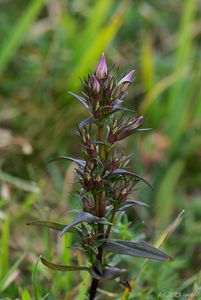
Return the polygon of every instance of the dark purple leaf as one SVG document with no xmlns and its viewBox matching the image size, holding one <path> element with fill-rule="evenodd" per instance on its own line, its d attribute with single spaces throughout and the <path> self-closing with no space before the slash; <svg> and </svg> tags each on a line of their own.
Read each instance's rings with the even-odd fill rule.
<svg viewBox="0 0 201 300">
<path fill-rule="evenodd" d="M 124 277 L 128 275 L 128 271 L 126 269 L 122 269 L 113 267 L 105 267 L 102 274 L 101 273 L 101 277 L 108 280 L 112 280 L 118 277 Z"/>
<path fill-rule="evenodd" d="M 83 222 L 92 223 L 96 223 L 108 225 L 111 225 L 111 223 L 107 221 L 108 220 L 104 218 L 100 218 L 89 213 L 85 212 L 81 212 L 76 218 L 73 222 L 66 226 L 65 227 L 62 231 L 61 234 L 62 237 L 66 231 L 67 232 L 70 228 L 71 228 L 78 224 L 82 223 Z"/>
<path fill-rule="evenodd" d="M 133 200 L 129 200 L 127 201 L 117 210 L 122 211 L 132 206 L 139 206 L 148 207 L 150 206 L 145 203 L 140 201 Z"/>
<path fill-rule="evenodd" d="M 94 119 L 90 117 L 90 118 L 85 119 L 84 121 L 80 122 L 79 127 L 81 128 L 86 125 L 94 122 Z"/>
<path fill-rule="evenodd" d="M 66 224 L 56 223 L 58 222 L 44 221 L 31 221 L 33 222 L 28 222 L 27 225 L 33 225 L 40 226 L 55 230 L 60 231 L 62 231 L 66 226 Z M 78 228 L 72 228 L 68 231 L 73 232 L 75 232 L 82 233 L 80 229 L 79 231 Z"/>
<path fill-rule="evenodd" d="M 142 177 L 139 175 L 135 173 L 128 171 L 124 169 L 117 169 L 105 175 L 104 177 L 108 178 L 109 176 L 109 178 L 116 177 L 120 175 L 122 175 L 134 177 L 142 181 L 148 185 L 151 189 L 153 189 L 150 183 Z"/>
<path fill-rule="evenodd" d="M 124 101 L 121 99 L 116 99 L 114 103 L 113 102 L 113 106 L 117 106 L 123 103 Z"/>
<path fill-rule="evenodd" d="M 48 161 L 50 163 L 57 160 L 67 160 L 72 161 L 78 165 L 83 167 L 87 164 L 86 163 L 84 160 L 76 159 L 71 157 L 63 156 L 59 156 L 61 157 L 57 157 L 52 159 Z"/>
<path fill-rule="evenodd" d="M 154 247 L 149 244 L 142 241 L 138 242 L 125 241 L 119 240 L 109 240 L 105 242 L 104 247 L 105 250 L 111 252 L 115 254 L 127 255 L 137 257 L 159 260 L 164 261 L 172 261 L 173 259 L 169 256 L 160 250 Z"/>
<path fill-rule="evenodd" d="M 84 107 L 88 109 L 89 107 L 87 104 L 86 100 L 82 97 L 78 95 L 73 93 L 74 92 L 68 91 L 69 95 L 70 94 L 81 102 L 84 106 Z"/>
</svg>

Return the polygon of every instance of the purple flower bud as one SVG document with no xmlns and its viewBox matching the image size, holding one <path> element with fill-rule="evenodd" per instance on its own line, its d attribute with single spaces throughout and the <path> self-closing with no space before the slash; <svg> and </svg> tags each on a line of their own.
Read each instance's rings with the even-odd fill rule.
<svg viewBox="0 0 201 300">
<path fill-rule="evenodd" d="M 140 127 L 143 121 L 144 117 L 142 116 L 139 116 L 135 117 L 132 121 L 132 127 L 131 125 L 132 130 L 136 129 Z"/>
<path fill-rule="evenodd" d="M 89 198 L 85 196 L 84 196 L 82 200 L 83 204 L 84 211 L 87 212 L 92 213 L 93 211 L 94 206 L 92 200 Z"/>
<path fill-rule="evenodd" d="M 100 85 L 95 75 L 92 75 L 90 82 L 92 88 L 97 94 L 100 90 Z"/>
<path fill-rule="evenodd" d="M 121 204 L 125 203 L 125 202 L 127 198 L 129 193 L 126 188 L 123 187 L 121 190 L 121 191 L 118 198 L 118 202 Z"/>
<path fill-rule="evenodd" d="M 110 144 L 114 144 L 116 141 L 116 134 L 113 134 L 112 131 L 110 131 L 108 136 L 107 140 Z"/>
<path fill-rule="evenodd" d="M 134 70 L 131 71 L 127 74 L 119 81 L 118 86 L 123 84 L 124 86 L 123 90 L 126 90 L 127 88 L 131 83 L 133 79 L 134 75 Z"/>
<path fill-rule="evenodd" d="M 144 116 L 138 116 L 134 118 L 126 124 L 125 123 L 122 127 L 121 125 L 120 131 L 119 129 L 116 136 L 116 141 L 121 140 L 125 138 L 131 134 L 137 129 L 141 126 L 142 123 L 144 118 L 142 117 Z"/>
<path fill-rule="evenodd" d="M 104 54 L 103 52 L 100 58 L 98 66 L 96 70 L 96 77 L 99 79 L 104 79 L 106 77 L 107 73 L 107 66 Z"/>
</svg>

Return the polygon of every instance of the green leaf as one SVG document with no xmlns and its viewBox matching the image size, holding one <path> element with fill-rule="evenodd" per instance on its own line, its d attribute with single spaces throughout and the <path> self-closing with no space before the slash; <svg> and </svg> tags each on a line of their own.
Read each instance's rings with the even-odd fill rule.
<svg viewBox="0 0 201 300">
<path fill-rule="evenodd" d="M 132 256 L 146 258 L 164 261 L 172 261 L 173 259 L 169 256 L 160 250 L 159 250 L 147 243 L 143 241 L 137 242 L 126 241 L 116 240 L 109 240 L 107 241 L 106 241 L 103 247 L 107 251 L 117 254 L 127 255 Z"/>
<path fill-rule="evenodd" d="M 22 296 L 22 300 L 31 300 L 31 297 L 27 289 L 25 289 L 22 291 L 22 295 L 20 296 Z"/>
<path fill-rule="evenodd" d="M 61 236 L 71 228 L 78 224 L 82 223 L 83 222 L 92 223 L 96 223 L 108 225 L 111 225 L 110 221 L 109 223 L 105 218 L 100 218 L 89 213 L 85 212 L 81 212 L 76 218 L 73 222 L 66 226 L 65 227 L 62 231 L 61 234 Z"/>
<path fill-rule="evenodd" d="M 51 262 L 47 260 L 43 257 L 41 257 L 41 261 L 44 265 L 50 269 L 64 272 L 73 271 L 86 271 L 90 273 L 91 275 L 92 276 L 97 279 L 100 279 L 100 275 L 96 274 L 93 270 L 87 267 L 83 266 L 73 266 L 59 265 Z"/>
<path fill-rule="evenodd" d="M 41 262 L 47 267 L 54 270 L 61 271 L 75 271 L 84 270 L 90 272 L 90 269 L 88 267 L 80 266 L 73 266 L 59 265 L 51 262 L 42 257 L 41 258 Z"/>
<path fill-rule="evenodd" d="M 62 231 L 65 227 L 67 225 L 55 222 L 45 221 L 31 221 L 33 222 L 28 222 L 27 225 L 36 225 L 45 227 L 59 231 Z"/>
</svg>

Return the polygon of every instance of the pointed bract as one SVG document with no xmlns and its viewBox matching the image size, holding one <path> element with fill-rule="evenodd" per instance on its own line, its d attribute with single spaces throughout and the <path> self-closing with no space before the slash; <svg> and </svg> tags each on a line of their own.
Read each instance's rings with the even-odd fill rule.
<svg viewBox="0 0 201 300">
<path fill-rule="evenodd" d="M 96 70 L 96 77 L 99 79 L 104 79 L 106 77 L 108 70 L 107 71 L 107 66 L 104 53 L 103 52 L 100 58 L 98 66 Z"/>
<path fill-rule="evenodd" d="M 95 75 L 92 75 L 90 82 L 90 84 L 93 90 L 97 93 L 99 93 L 100 89 L 100 85 Z"/>
<path fill-rule="evenodd" d="M 131 71 L 127 74 L 119 81 L 118 85 L 125 84 L 123 83 L 128 83 L 128 84 L 132 82 L 134 75 L 134 70 Z"/>
</svg>

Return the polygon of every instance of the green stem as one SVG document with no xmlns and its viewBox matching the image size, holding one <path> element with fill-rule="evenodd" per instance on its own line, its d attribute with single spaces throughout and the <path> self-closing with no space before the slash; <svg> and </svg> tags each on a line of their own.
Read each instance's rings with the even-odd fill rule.
<svg viewBox="0 0 201 300">
<path fill-rule="evenodd" d="M 105 239 L 109 239 L 108 238 L 110 234 L 111 229 L 113 225 L 108 225 L 108 227 L 106 231 L 105 238 Z M 116 212 L 116 208 L 114 207 L 110 221 L 112 224 L 114 221 Z"/>
</svg>

